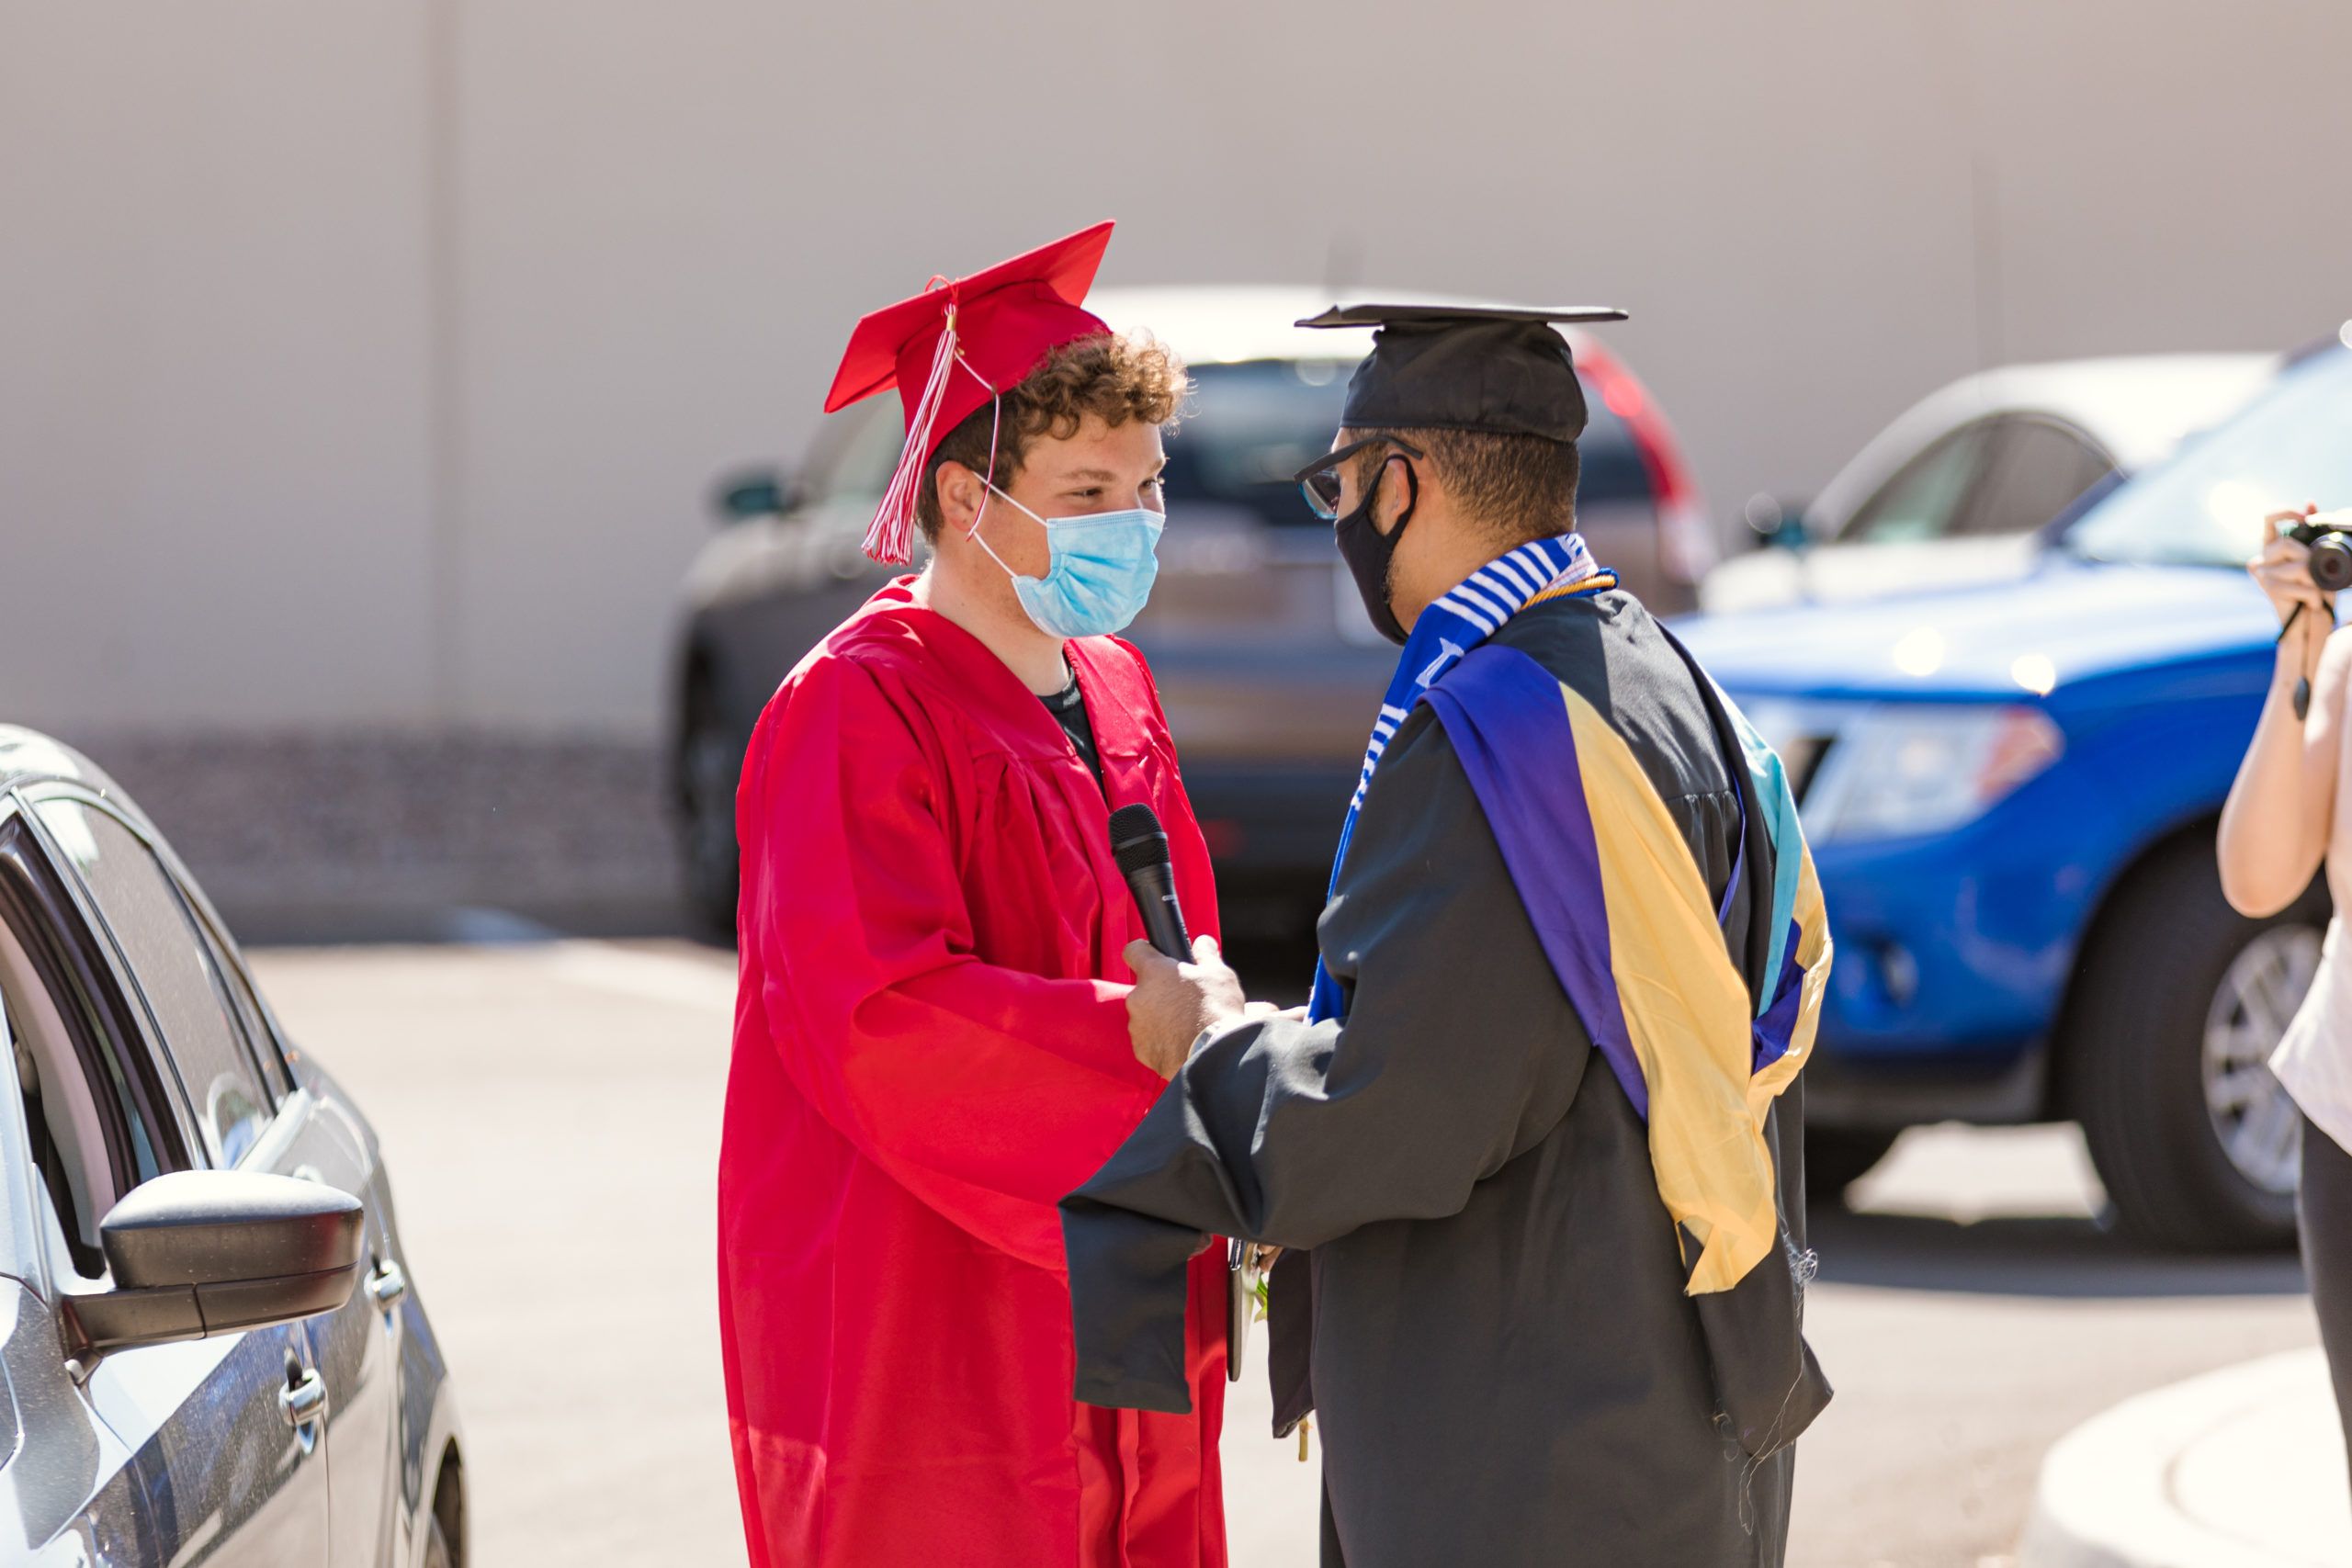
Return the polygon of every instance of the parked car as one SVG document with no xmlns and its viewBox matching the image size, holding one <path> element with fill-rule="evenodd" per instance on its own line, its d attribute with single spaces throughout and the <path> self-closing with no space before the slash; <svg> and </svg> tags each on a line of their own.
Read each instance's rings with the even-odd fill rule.
<svg viewBox="0 0 2352 1568">
<path fill-rule="evenodd" d="M 2183 438 L 2230 417 L 2270 379 L 2279 364 L 2275 355 L 2205 354 L 2109 358 L 2006 367 L 1962 378 L 1916 404 L 1862 448 L 1799 516 L 1782 517 L 1781 503 L 1758 500 L 1749 516 L 1772 546 L 1724 560 L 1701 584 L 1701 604 L 1711 612 L 1849 601 L 1901 590 L 2013 579 L 2030 570 L 2043 542 L 2039 535 L 2116 482 L 2167 457 Z"/>
<path fill-rule="evenodd" d="M 28 1567 L 186 1563 L 464 1568 L 465 1480 L 454 1401 L 433 1329 L 409 1280 L 376 1139 L 349 1097 L 284 1035 L 215 912 L 142 813 L 88 761 L 37 733 L 0 726 L 0 1537 Z"/>
<path fill-rule="evenodd" d="M 2120 1222 L 2141 1235 L 2184 1247 L 2276 1243 L 2291 1234 L 2299 1122 L 2265 1063 L 2313 975 L 2329 906 L 2322 885 L 2272 919 L 2243 919 L 2220 896 L 2215 823 L 2271 678 L 2278 620 L 2244 570 L 2267 510 L 2311 498 L 2352 498 L 2352 353 L 2334 343 L 2298 357 L 2237 417 L 2086 509 L 2020 581 L 1861 603 L 1702 617 L 1686 624 L 1685 637 L 1782 753 L 1798 786 L 1838 951 L 1808 1088 L 1809 1174 L 1818 1190 L 1858 1177 L 1910 1122 L 2079 1120 Z"/>
<path fill-rule="evenodd" d="M 1152 603 L 1129 634 L 1149 659 L 1231 910 L 1227 922 L 1303 929 L 1319 898 L 1371 718 L 1395 655 L 1373 629 L 1323 524 L 1305 505 L 1289 476 L 1329 445 L 1351 368 L 1369 346 L 1363 334 L 1305 331 L 1289 324 L 1329 305 L 1326 296 L 1291 289 L 1206 288 L 1099 291 L 1089 303 L 1115 328 L 1146 327 L 1185 356 L 1198 388 L 1187 418 L 1168 442 L 1167 528 Z M 888 578 L 859 553 L 865 531 L 899 449 L 902 425 L 895 400 L 876 400 L 834 417 L 794 482 L 754 471 L 726 489 L 721 508 L 730 520 L 691 567 L 673 659 L 673 787 L 689 901 L 714 932 L 732 931 L 736 883 L 733 796 L 742 752 L 761 707 L 802 655 Z M 1703 507 L 1671 431 L 1645 389 L 1601 342 L 1571 332 L 1591 416 L 1581 447 L 1580 521 L 1597 554 L 1650 603 L 1668 612 L 1690 607 L 1712 551 Z"/>
</svg>

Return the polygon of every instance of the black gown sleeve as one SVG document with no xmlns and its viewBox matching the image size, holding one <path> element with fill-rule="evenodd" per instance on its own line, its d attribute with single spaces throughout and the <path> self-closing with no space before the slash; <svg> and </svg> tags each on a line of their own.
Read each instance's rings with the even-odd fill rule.
<svg viewBox="0 0 2352 1568">
<path fill-rule="evenodd" d="M 1410 717 L 1386 752 L 1360 815 L 1344 871 L 1318 930 L 1324 959 L 1350 999 L 1345 1021 L 1255 1021 L 1206 1037 L 1119 1152 L 1061 1205 L 1078 1340 L 1077 1398 L 1091 1404 L 1176 1412 L 1190 1408 L 1183 1362 L 1186 1262 L 1205 1233 L 1309 1249 L 1375 1221 L 1450 1217 L 1463 1210 L 1476 1183 L 1543 1139 L 1568 1111 L 1591 1053 L 1581 1030 L 1563 1038 L 1558 988 L 1460 761 L 1426 707 Z"/>
</svg>

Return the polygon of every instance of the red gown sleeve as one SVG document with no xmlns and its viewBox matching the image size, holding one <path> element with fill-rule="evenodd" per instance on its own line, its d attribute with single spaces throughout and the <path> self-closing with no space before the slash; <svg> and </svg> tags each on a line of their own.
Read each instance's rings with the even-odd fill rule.
<svg viewBox="0 0 2352 1568">
<path fill-rule="evenodd" d="M 758 957 L 769 1033 L 792 1080 L 832 1125 L 892 1178 L 965 1231 L 1029 1264 L 1065 1270 L 1057 1201 L 1105 1161 L 1148 1111 L 1159 1085 L 1128 1048 L 1124 985 L 1091 979 L 1053 979 L 982 962 L 973 953 L 972 924 L 954 861 L 939 777 L 906 716 L 868 671 L 836 656 L 809 664 L 755 738 L 743 774 L 741 940 Z"/>
</svg>

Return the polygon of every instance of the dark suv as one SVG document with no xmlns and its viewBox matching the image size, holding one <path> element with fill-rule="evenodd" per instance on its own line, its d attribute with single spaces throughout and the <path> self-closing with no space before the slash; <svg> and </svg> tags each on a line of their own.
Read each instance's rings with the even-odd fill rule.
<svg viewBox="0 0 2352 1568">
<path fill-rule="evenodd" d="M 1128 636 L 1149 658 L 1228 907 L 1227 925 L 1293 931 L 1319 903 L 1342 812 L 1395 652 L 1372 628 L 1323 524 L 1306 507 L 1289 476 L 1329 446 L 1363 338 L 1293 328 L 1329 300 L 1296 290 L 1207 287 L 1097 293 L 1089 303 L 1115 328 L 1144 327 L 1186 357 L 1197 392 L 1168 446 L 1168 526 L 1153 600 Z M 762 706 L 797 660 L 889 576 L 861 555 L 860 543 L 900 446 L 897 402 L 881 398 L 828 423 L 796 483 L 750 474 L 721 496 L 728 525 L 692 566 L 674 658 L 674 789 L 691 906 L 715 934 L 732 930 L 736 886 L 733 799 L 742 751 Z M 1662 614 L 1687 609 L 1712 556 L 1705 515 L 1672 434 L 1645 390 L 1600 344 L 1571 333 L 1590 409 L 1578 495 L 1579 521 L 1597 555 Z"/>
</svg>

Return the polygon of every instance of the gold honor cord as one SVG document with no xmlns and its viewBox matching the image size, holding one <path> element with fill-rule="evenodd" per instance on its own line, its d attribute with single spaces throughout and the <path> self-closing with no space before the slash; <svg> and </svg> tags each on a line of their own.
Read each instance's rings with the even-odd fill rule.
<svg viewBox="0 0 2352 1568">
<path fill-rule="evenodd" d="M 1532 596 L 1521 608 L 1529 608 L 1551 600 L 1573 595 L 1591 591 L 1615 588 L 1619 580 L 1613 571 L 1603 570 L 1579 580 L 1558 583 Z"/>
</svg>

